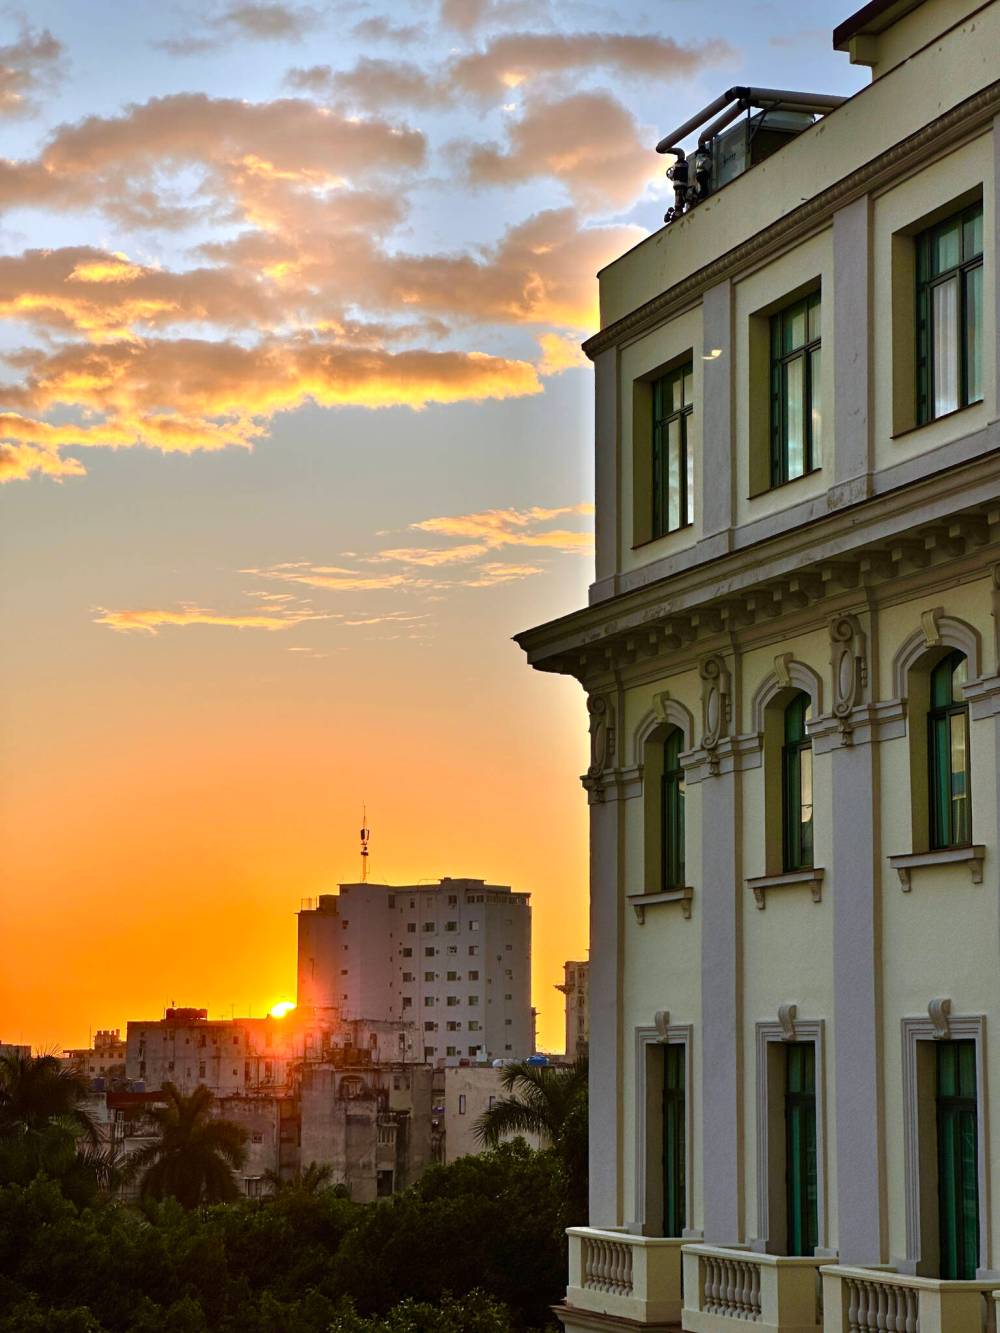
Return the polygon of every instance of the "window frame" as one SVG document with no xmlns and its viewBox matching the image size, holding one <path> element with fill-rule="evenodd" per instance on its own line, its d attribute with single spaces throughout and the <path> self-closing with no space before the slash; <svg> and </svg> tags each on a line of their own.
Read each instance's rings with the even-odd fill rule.
<svg viewBox="0 0 1000 1333">
<path fill-rule="evenodd" d="M 822 355 L 822 291 L 818 288 L 797 298 L 771 315 L 769 323 L 769 344 L 770 394 L 769 399 L 770 489 L 775 489 L 813 473 L 821 468 L 822 422 L 822 361 L 817 384 L 818 396 L 814 391 L 813 363 L 815 353 Z M 800 360 L 803 365 L 802 388 L 803 470 L 793 476 L 789 476 L 789 454 L 786 379 L 789 366 Z M 806 341 L 786 352 L 784 348 L 785 324 L 801 310 L 805 311 Z M 817 400 L 821 405 L 821 430 L 817 448 L 813 427 L 813 408 Z M 818 311 L 816 318 L 819 331 L 814 339 L 808 336 L 813 308 Z"/>
<path fill-rule="evenodd" d="M 654 379 L 651 385 L 651 538 L 655 540 L 691 526 L 694 520 L 694 480 L 690 425 L 694 410 L 694 370 L 692 357 Z M 680 522 L 670 523 L 669 450 L 670 426 L 675 423 L 678 427 L 679 437 L 678 485 L 679 493 L 677 507 Z M 664 409 L 664 405 L 672 405 L 674 385 L 681 385 L 681 407 Z"/>
<path fill-rule="evenodd" d="M 984 271 L 983 204 L 981 199 L 923 229 L 915 238 L 916 318 L 915 372 L 917 425 L 921 426 L 983 401 L 983 329 L 984 325 L 983 280 L 980 276 L 979 380 L 981 393 L 973 399 L 969 395 L 969 351 L 967 331 L 968 299 L 968 275 L 978 269 L 981 275 Z M 955 407 L 937 413 L 933 399 L 935 371 L 934 341 L 933 293 L 936 288 L 945 286 L 957 278 L 958 305 L 956 326 L 958 332 L 957 361 L 957 402 Z M 933 272 L 932 256 L 935 242 L 944 232 L 957 225 L 959 240 L 959 260 L 942 272 Z M 980 249 L 969 256 L 965 255 L 966 225 L 977 217 L 980 221 Z"/>
<path fill-rule="evenodd" d="M 929 675 L 929 700 L 927 714 L 927 747 L 928 817 L 929 846 L 932 851 L 972 846 L 971 737 L 968 700 L 955 701 L 953 687 L 950 691 L 952 701 L 942 704 L 934 704 L 935 678 L 942 668 L 951 666 L 948 675 L 953 679 L 955 671 L 963 663 L 968 663 L 968 657 L 958 649 L 952 649 L 931 668 Z M 953 784 L 954 774 L 951 761 L 952 749 L 950 739 L 953 717 L 962 717 L 964 724 L 965 790 L 967 837 L 956 839 Z M 947 766 L 942 768 L 939 746 L 934 741 L 943 724 L 945 731 Z M 942 812 L 946 809 L 945 825 L 942 829 Z"/>
<path fill-rule="evenodd" d="M 812 703 L 810 696 L 803 691 L 797 691 L 782 709 L 781 786 L 782 865 L 785 874 L 814 867 L 814 839 L 815 813 L 812 741 L 807 728 L 807 722 Z M 810 786 L 813 795 L 808 822 L 800 819 L 803 806 L 802 757 L 807 750 L 809 754 Z M 802 709 L 801 735 L 791 738 L 789 719 L 793 709 Z M 809 831 L 807 840 L 802 833 L 807 826 Z M 797 810 L 800 817 L 792 818 Z"/>
<path fill-rule="evenodd" d="M 679 727 L 673 726 L 662 742 L 663 752 L 662 758 L 663 768 L 660 778 L 660 889 L 665 892 L 684 887 L 686 883 L 685 852 L 685 774 L 680 758 L 684 748 L 684 737 Z"/>
</svg>

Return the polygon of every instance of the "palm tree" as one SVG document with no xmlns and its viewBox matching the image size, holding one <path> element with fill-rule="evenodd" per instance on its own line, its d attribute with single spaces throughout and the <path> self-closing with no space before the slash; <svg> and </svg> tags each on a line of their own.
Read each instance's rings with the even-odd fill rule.
<svg viewBox="0 0 1000 1333">
<path fill-rule="evenodd" d="M 156 1140 L 129 1155 L 124 1170 L 126 1180 L 140 1176 L 140 1197 L 148 1199 L 176 1198 L 186 1209 L 200 1204 L 230 1201 L 239 1197 L 240 1191 L 234 1173 L 245 1161 L 247 1132 L 242 1126 L 214 1115 L 215 1094 L 201 1084 L 187 1097 L 171 1082 L 161 1088 L 165 1104 L 152 1107 L 146 1114 L 156 1130 Z"/>
<path fill-rule="evenodd" d="M 95 1123 L 83 1105 L 90 1091 L 87 1079 L 49 1054 L 33 1057 L 20 1054 L 0 1056 L 0 1138 L 33 1138 L 44 1134 L 56 1125 L 93 1145 L 97 1143 L 98 1135 Z"/>
<path fill-rule="evenodd" d="M 330 1183 L 333 1173 L 333 1166 L 328 1163 L 314 1162 L 309 1163 L 304 1169 L 298 1167 L 289 1179 L 282 1178 L 279 1172 L 269 1170 L 264 1173 L 263 1179 L 270 1187 L 274 1195 L 295 1191 L 310 1196 L 314 1196 L 331 1187 Z"/>
<path fill-rule="evenodd" d="M 569 1209 L 573 1221 L 585 1221 L 587 1212 L 588 1118 L 588 1059 L 582 1055 L 570 1066 L 539 1066 L 524 1062 L 509 1065 L 502 1070 L 501 1085 L 508 1095 L 498 1099 L 476 1122 L 475 1131 L 478 1140 L 486 1147 L 496 1147 L 509 1136 L 529 1133 L 537 1136 L 559 1156 L 566 1177 Z"/>
</svg>

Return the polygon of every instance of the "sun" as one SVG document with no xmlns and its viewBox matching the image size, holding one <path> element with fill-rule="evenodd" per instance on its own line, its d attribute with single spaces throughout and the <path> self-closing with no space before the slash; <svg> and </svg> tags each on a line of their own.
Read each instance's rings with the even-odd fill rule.
<svg viewBox="0 0 1000 1333">
<path fill-rule="evenodd" d="M 281 1001 L 272 1006 L 269 1011 L 269 1015 L 276 1018 L 283 1018 L 296 1009 L 295 1003 L 288 1001 Z"/>
</svg>

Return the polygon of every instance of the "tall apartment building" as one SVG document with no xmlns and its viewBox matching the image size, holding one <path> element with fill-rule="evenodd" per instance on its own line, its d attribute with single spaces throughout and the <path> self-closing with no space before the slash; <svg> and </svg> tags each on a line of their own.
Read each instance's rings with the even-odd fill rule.
<svg viewBox="0 0 1000 1333">
<path fill-rule="evenodd" d="M 565 1055 L 570 1060 L 574 1060 L 587 1052 L 589 1043 L 589 964 L 585 961 L 567 961 L 564 965 L 564 982 L 555 986 L 565 996 Z"/>
<path fill-rule="evenodd" d="M 337 895 L 325 895 L 299 912 L 298 997 L 299 1007 L 327 1005 L 337 1008 L 345 1019 L 375 1018 L 413 1023 L 423 1038 L 423 1056 L 428 1061 L 527 1056 L 533 1052 L 530 992 L 531 928 L 530 895 L 474 879 L 443 879 L 439 883 L 402 886 L 369 883 L 341 884 Z"/>
<path fill-rule="evenodd" d="M 872 70 L 871 84 L 847 100 L 733 88 L 661 144 L 693 151 L 678 171 L 674 220 L 601 272 L 601 329 L 585 344 L 596 371 L 596 578 L 587 607 L 519 636 L 533 667 L 576 677 L 585 688 L 590 721 L 591 959 L 590 1220 L 571 1233 L 566 1330 L 740 1330 L 915 1333 L 993 1328 L 1000 1280 L 1000 781 L 1000 366 L 998 360 L 1000 221 L 1000 0 L 872 0 L 835 30 L 835 46 Z"/>
</svg>

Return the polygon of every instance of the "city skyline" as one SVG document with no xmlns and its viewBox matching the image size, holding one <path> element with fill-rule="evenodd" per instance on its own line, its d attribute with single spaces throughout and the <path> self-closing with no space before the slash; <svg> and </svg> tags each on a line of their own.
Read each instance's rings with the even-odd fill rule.
<svg viewBox="0 0 1000 1333">
<path fill-rule="evenodd" d="M 578 345 L 597 325 L 595 270 L 658 227 L 671 195 L 655 141 L 724 87 L 740 82 L 853 93 L 865 80 L 829 47 L 842 8 L 824 0 L 804 19 L 788 0 L 706 19 L 696 5 L 672 3 L 669 25 L 644 5 L 447 0 L 430 14 L 415 5 L 232 3 L 157 12 L 42 2 L 0 30 L 0 355 L 4 360 L 0 477 L 6 689 L 0 710 L 5 956 L 1 1038 L 60 1048 L 169 1002 L 257 1013 L 294 994 L 294 914 L 300 902 L 358 878 L 357 833 L 363 803 L 372 827 L 370 878 L 394 883 L 471 875 L 533 895 L 533 989 L 542 1048 L 560 1046 L 564 1012 L 554 989 L 566 959 L 587 957 L 587 797 L 573 777 L 588 766 L 585 699 L 574 682 L 531 674 L 511 636 L 584 602 L 592 573 L 592 372 Z"/>
</svg>

